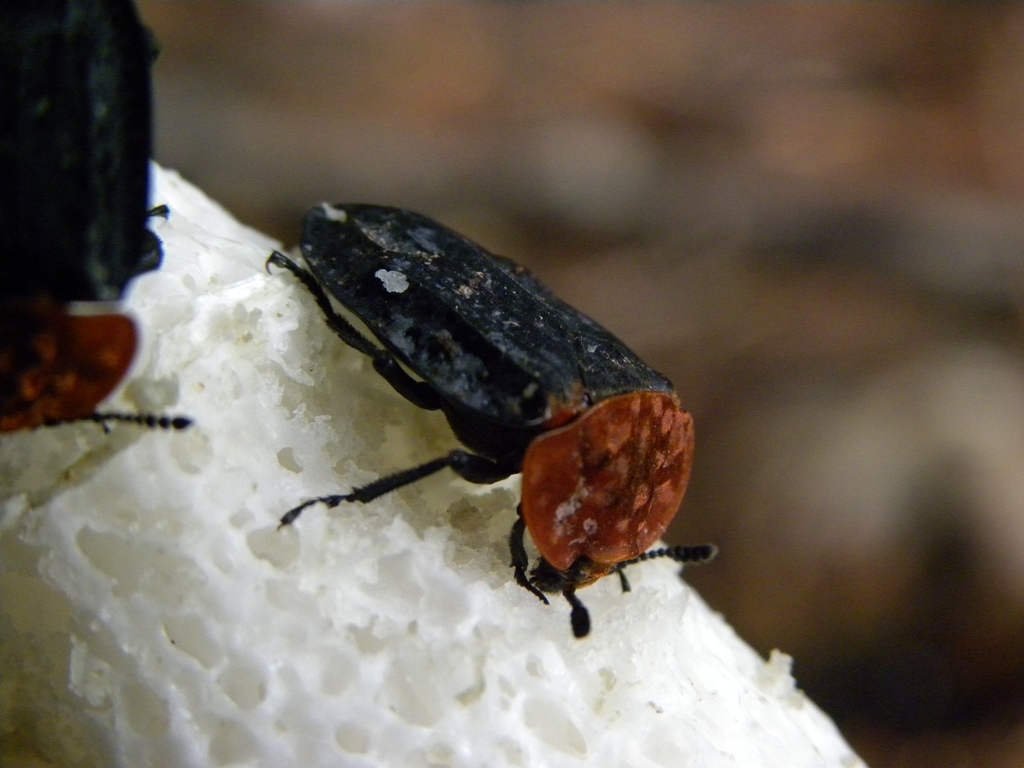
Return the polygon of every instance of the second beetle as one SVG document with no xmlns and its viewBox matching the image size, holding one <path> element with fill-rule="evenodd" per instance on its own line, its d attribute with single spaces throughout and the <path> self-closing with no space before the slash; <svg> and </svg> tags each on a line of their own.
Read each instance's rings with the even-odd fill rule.
<svg viewBox="0 0 1024 768">
<path fill-rule="evenodd" d="M 283 516 L 282 525 L 290 524 L 310 505 L 369 501 L 448 467 L 473 483 L 493 483 L 522 471 L 522 500 L 509 540 L 516 581 L 546 603 L 545 593 L 561 593 L 570 604 L 573 633 L 582 638 L 590 631 L 590 617 L 575 592 L 614 571 L 629 590 L 622 568 L 639 560 L 665 556 L 679 562 L 705 562 L 715 555 L 713 545 L 649 550 L 673 520 L 688 483 L 694 451 L 693 424 L 669 382 L 602 327 L 555 296 L 515 262 L 493 254 L 425 216 L 397 208 L 359 204 L 322 204 L 305 214 L 301 249 L 309 272 L 276 251 L 267 262 L 293 272 L 313 294 L 332 329 L 343 341 L 372 358 L 374 368 L 404 397 L 421 408 L 443 411 L 458 440 L 468 448 L 383 478 L 345 494 L 327 495 L 306 501 Z M 371 340 L 333 308 L 330 296 L 362 321 L 380 343 Z M 531 572 L 523 538 L 527 530 L 542 556 Z"/>
</svg>

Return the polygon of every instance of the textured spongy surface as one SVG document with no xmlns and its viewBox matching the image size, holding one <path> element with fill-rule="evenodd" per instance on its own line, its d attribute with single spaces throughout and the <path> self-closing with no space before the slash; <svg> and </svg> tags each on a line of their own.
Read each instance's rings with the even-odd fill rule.
<svg viewBox="0 0 1024 768">
<path fill-rule="evenodd" d="M 854 766 L 860 764 L 826 717 L 795 688 L 784 654 L 763 663 L 678 577 L 675 565 L 659 561 L 631 569 L 632 593 L 622 594 L 615 578 L 581 591 L 595 625 L 586 641 L 573 639 L 564 602 L 544 606 L 511 579 L 506 540 L 515 516 L 517 484 L 477 487 L 443 474 L 364 505 L 308 509 L 292 528 L 276 530 L 279 515 L 308 496 L 338 492 L 443 453 L 456 445 L 442 418 L 410 406 L 383 383 L 364 359 L 331 335 L 307 292 L 287 273 L 263 270 L 272 241 L 240 225 L 175 174 L 155 169 L 155 201 L 169 204 L 172 217 L 151 223 L 165 243 L 165 267 L 136 281 L 128 302 L 145 338 L 129 380 L 104 408 L 188 414 L 196 426 L 182 433 L 151 432 L 132 426 L 69 425 L 2 437 L 0 452 L 0 763 L 73 766 L 637 766 Z"/>
</svg>

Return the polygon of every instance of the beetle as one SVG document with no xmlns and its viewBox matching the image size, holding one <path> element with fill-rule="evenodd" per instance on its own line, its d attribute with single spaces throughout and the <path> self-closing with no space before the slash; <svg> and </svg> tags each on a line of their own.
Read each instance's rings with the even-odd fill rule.
<svg viewBox="0 0 1024 768">
<path fill-rule="evenodd" d="M 147 210 L 151 122 L 150 66 L 154 52 L 152 40 L 138 19 L 131 0 L 69 0 L 41 3 L 34 0 L 11 0 L 0 5 L 0 268 L 0 432 L 76 420 L 129 421 L 147 426 L 181 429 L 189 425 L 188 418 L 130 414 L 95 414 L 94 409 L 124 377 L 138 344 L 134 321 L 105 305 L 120 300 L 131 278 L 160 265 L 161 241 L 146 227 L 149 216 L 167 216 L 166 205 Z"/>
<path fill-rule="evenodd" d="M 522 472 L 521 503 L 508 541 L 516 582 L 548 604 L 546 593 L 561 593 L 571 606 L 571 625 L 576 638 L 589 634 L 591 618 L 575 592 L 615 571 L 625 592 L 630 588 L 622 569 L 635 562 L 660 556 L 688 564 L 710 560 L 717 552 L 712 545 L 647 550 L 660 538 L 675 515 L 688 483 L 694 451 L 693 424 L 668 379 L 650 368 L 608 331 L 552 294 L 521 265 L 490 252 L 428 217 L 402 209 L 371 204 L 323 204 L 311 209 L 303 219 L 301 249 L 308 271 L 275 250 L 266 263 L 288 270 L 310 291 L 334 332 L 347 344 L 371 358 L 374 369 L 400 394 L 420 408 L 442 411 L 458 440 L 468 448 L 379 479 L 346 494 L 326 495 L 305 501 L 281 517 L 281 526 L 292 524 L 307 507 L 321 502 L 331 509 L 344 502 L 366 502 L 448 467 L 469 482 L 488 484 Z M 361 321 L 378 341 L 364 335 L 332 305 L 332 298 Z M 531 573 L 523 535 L 528 531 L 541 555 Z"/>
</svg>

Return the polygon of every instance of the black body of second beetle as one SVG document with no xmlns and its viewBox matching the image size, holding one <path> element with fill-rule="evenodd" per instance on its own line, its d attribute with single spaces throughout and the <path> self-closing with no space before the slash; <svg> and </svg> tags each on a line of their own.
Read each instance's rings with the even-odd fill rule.
<svg viewBox="0 0 1024 768">
<path fill-rule="evenodd" d="M 0 5 L 0 272 L 0 349 L 6 356 L 0 378 L 0 406 L 17 400 L 23 377 L 54 362 L 39 361 L 32 335 L 48 332 L 40 306 L 64 312 L 72 302 L 118 302 L 132 278 L 159 266 L 162 256 L 161 240 L 146 227 L 149 216 L 168 214 L 166 205 L 148 210 L 152 123 L 151 68 L 156 52 L 154 40 L 140 22 L 132 0 L 1 0 Z M 88 417 L 106 427 L 109 421 L 128 421 L 150 427 L 184 429 L 191 421 L 184 417 L 106 413 Z"/>
<path fill-rule="evenodd" d="M 151 95 L 150 66 L 155 54 L 151 37 L 138 20 L 132 0 L 4 0 L 0 5 L 0 262 L 4 276 L 0 283 L 0 299 L 8 302 L 45 297 L 56 302 L 119 300 L 132 277 L 160 265 L 160 241 L 146 228 L 151 137 Z"/>
</svg>

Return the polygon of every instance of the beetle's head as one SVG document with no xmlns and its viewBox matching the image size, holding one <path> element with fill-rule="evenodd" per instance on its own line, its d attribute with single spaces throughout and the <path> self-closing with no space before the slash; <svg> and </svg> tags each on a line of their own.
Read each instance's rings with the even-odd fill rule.
<svg viewBox="0 0 1024 768">
<path fill-rule="evenodd" d="M 530 574 L 530 582 L 539 590 L 550 593 L 561 593 L 571 605 L 570 621 L 575 638 L 583 638 L 589 634 L 591 624 L 588 610 L 575 595 L 576 589 L 590 584 L 608 574 L 615 567 L 596 563 L 582 555 L 566 571 L 558 570 L 543 557 Z"/>
<path fill-rule="evenodd" d="M 566 571 L 559 570 L 553 566 L 545 559 L 541 558 L 537 565 L 530 573 L 530 582 L 544 593 L 562 593 L 567 587 L 576 589 L 588 586 L 610 573 L 615 566 L 596 563 L 585 556 L 580 556 Z"/>
</svg>

